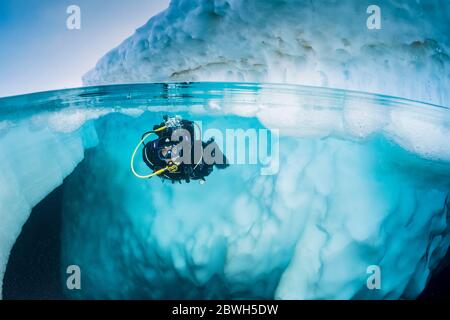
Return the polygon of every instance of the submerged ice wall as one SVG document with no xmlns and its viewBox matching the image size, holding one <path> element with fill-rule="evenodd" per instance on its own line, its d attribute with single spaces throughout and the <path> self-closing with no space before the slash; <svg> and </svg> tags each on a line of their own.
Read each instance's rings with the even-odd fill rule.
<svg viewBox="0 0 450 320">
<path fill-rule="evenodd" d="M 275 0 L 268 1 L 250 0 L 172 0 L 168 9 L 151 19 L 132 36 L 102 58 L 94 68 L 84 76 L 84 83 L 91 84 L 172 81 L 238 81 L 277 82 L 331 87 L 379 93 L 445 105 L 449 105 L 450 69 L 450 34 L 449 30 L 450 8 L 444 0 L 412 1 L 400 1 L 380 0 L 375 2 L 381 8 L 381 30 L 368 30 L 366 23 L 368 17 L 367 8 L 374 3 L 368 0 L 349 0 L 345 1 Z"/>
<path fill-rule="evenodd" d="M 301 299 L 381 299 L 414 298 L 422 291 L 430 274 L 445 254 L 450 241 L 450 168 L 428 160 L 421 159 L 385 138 L 380 132 L 371 138 L 356 142 L 350 139 L 300 137 L 293 134 L 280 136 L 280 170 L 276 175 L 260 176 L 260 165 L 232 165 L 227 169 L 213 172 L 202 186 L 198 183 L 182 184 L 164 183 L 158 179 L 147 181 L 138 180 L 129 171 L 129 151 L 149 123 L 157 123 L 169 109 L 158 112 L 148 112 L 135 119 L 114 114 L 101 119 L 95 124 L 101 141 L 65 183 L 62 242 L 62 265 L 77 264 L 83 271 L 83 290 L 65 290 L 68 297 L 86 299 L 218 299 L 226 298 Z M 256 118 L 197 111 L 192 113 L 176 112 L 185 118 L 201 120 L 205 129 L 265 128 Z M 370 290 L 366 287 L 367 269 L 371 264 L 381 267 L 381 290 Z M 280 114 L 287 111 L 277 107 Z"/>
<path fill-rule="evenodd" d="M 24 197 L 37 201 L 61 181 L 82 157 L 82 149 L 94 145 L 96 133 L 100 142 L 87 156 L 77 171 L 64 182 L 62 265 L 77 264 L 83 269 L 83 290 L 78 293 L 68 292 L 68 296 L 88 298 L 258 297 L 297 298 L 381 298 L 414 297 L 422 290 L 431 272 L 444 255 L 450 241 L 449 223 L 450 155 L 450 115 L 448 109 L 400 99 L 328 89 L 285 85 L 260 85 L 244 83 L 195 83 L 130 85 L 64 90 L 2 100 L 0 109 L 8 114 L 11 122 L 1 122 L 2 150 L 8 151 L 0 163 L 10 177 L 19 177 L 17 185 L 11 185 L 8 176 L 1 183 L 8 186 L 5 207 L 1 207 L 6 222 L 2 230 L 2 258 L 4 262 L 27 214 L 26 210 L 4 211 L 12 204 L 22 203 L 15 190 L 24 190 Z M 210 176 L 206 185 L 165 185 L 156 180 L 146 182 L 135 179 L 129 168 L 130 153 L 140 135 L 153 123 L 158 123 L 164 114 L 180 114 L 185 118 L 204 121 L 204 128 L 220 129 L 271 128 L 280 129 L 280 172 L 265 178 L 255 166 L 233 166 Z M 378 263 L 383 269 L 383 290 L 367 295 L 365 266 Z M 76 138 L 53 147 L 54 139 Z M 33 115 L 25 121 L 16 115 L 26 113 Z M 61 175 L 56 174 L 60 163 L 63 168 Z M 69 162 L 64 161 L 52 162 L 61 157 Z M 91 127 L 94 118 L 96 132 Z M 78 136 L 83 138 L 80 146 Z"/>
<path fill-rule="evenodd" d="M 91 124 L 69 133 L 54 132 L 46 125 L 41 124 L 35 119 L 26 119 L 14 123 L 6 122 L 0 122 L 0 162 L 1 166 L 0 177 L 0 300 L 2 296 L 2 283 L 10 252 L 17 238 L 33 207 L 52 191 L 62 183 L 64 178 L 70 174 L 76 166 L 84 157 L 84 150 L 96 144 L 96 133 Z"/>
</svg>

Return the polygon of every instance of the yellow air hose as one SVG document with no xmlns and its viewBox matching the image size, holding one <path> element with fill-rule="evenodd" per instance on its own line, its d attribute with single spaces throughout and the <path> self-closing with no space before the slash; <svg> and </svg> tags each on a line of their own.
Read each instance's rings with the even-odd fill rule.
<svg viewBox="0 0 450 320">
<path fill-rule="evenodd" d="M 134 159 L 136 155 L 136 154 L 140 147 L 145 141 L 149 136 L 155 133 L 166 129 L 166 126 L 161 126 L 163 127 L 158 128 L 153 131 L 150 132 L 143 137 L 138 144 L 134 150 L 133 154 L 132 154 L 130 166 L 133 174 L 138 178 L 141 179 L 148 179 L 155 176 L 159 175 L 165 172 L 165 171 L 174 172 L 179 168 L 175 165 L 168 166 L 164 168 L 158 170 L 150 174 L 146 175 L 141 175 L 137 173 L 134 167 Z"/>
</svg>

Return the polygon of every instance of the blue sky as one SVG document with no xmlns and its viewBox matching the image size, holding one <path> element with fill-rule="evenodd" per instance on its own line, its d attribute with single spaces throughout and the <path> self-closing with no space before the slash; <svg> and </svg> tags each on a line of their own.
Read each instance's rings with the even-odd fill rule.
<svg viewBox="0 0 450 320">
<path fill-rule="evenodd" d="M 152 16 L 165 9 L 168 5 L 169 0 L 14 0 L 0 0 L 0 97 L 24 93 L 80 86 L 82 75 L 96 64 L 98 59 L 108 51 L 119 44 Z M 67 30 L 66 25 L 67 15 L 66 10 L 69 5 L 78 5 L 81 10 L 81 30 Z"/>
</svg>

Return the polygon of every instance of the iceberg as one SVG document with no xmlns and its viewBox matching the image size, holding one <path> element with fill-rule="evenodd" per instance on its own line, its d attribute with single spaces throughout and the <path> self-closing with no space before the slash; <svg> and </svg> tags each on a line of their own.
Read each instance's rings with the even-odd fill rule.
<svg viewBox="0 0 450 320">
<path fill-rule="evenodd" d="M 83 290 L 64 292 L 70 298 L 114 299 L 209 298 L 347 299 L 389 299 L 417 297 L 445 255 L 450 243 L 450 182 L 449 43 L 448 23 L 450 8 L 439 2 L 414 2 L 380 1 L 382 30 L 369 30 L 366 25 L 368 1 L 307 1 L 173 0 L 167 10 L 152 18 L 133 35 L 107 54 L 82 78 L 88 87 L 0 99 L 0 219 L 0 281 L 4 273 L 9 253 L 32 207 L 62 182 L 63 190 L 62 266 L 76 264 L 82 269 Z M 265 129 L 279 133 L 279 171 L 272 175 L 260 175 L 263 163 L 234 165 L 209 177 L 206 185 L 168 185 L 156 180 L 141 182 L 129 173 L 129 155 L 138 137 L 166 114 L 177 114 L 200 122 L 218 135 L 228 129 Z M 381 287 L 372 290 L 367 282 L 373 267 L 381 272 Z"/>
<path fill-rule="evenodd" d="M 367 29 L 367 20 L 371 16 L 366 11 L 374 1 L 364 0 L 337 1 L 283 0 L 260 1 L 256 0 L 172 0 L 168 8 L 152 18 L 121 44 L 103 57 L 92 70 L 84 76 L 84 83 L 90 85 L 143 82 L 182 81 L 239 81 L 300 84 L 370 92 L 402 97 L 442 105 L 449 105 L 450 41 L 448 27 L 450 7 L 441 1 L 398 1 L 380 0 L 375 3 L 380 7 L 381 29 Z"/>
<path fill-rule="evenodd" d="M 382 21 L 380 30 L 369 30 L 366 25 L 370 1 L 305 1 L 172 0 L 168 9 L 153 17 L 120 45 L 109 52 L 83 77 L 84 83 L 91 85 L 119 83 L 171 81 L 242 81 L 299 84 L 378 93 L 445 106 L 449 106 L 449 35 L 448 31 L 449 7 L 438 1 L 417 2 L 378 1 Z M 370 182 L 382 179 L 371 164 L 378 168 L 377 160 L 352 147 L 346 148 L 337 141 L 322 147 L 340 150 L 321 157 L 311 150 L 311 162 L 323 161 L 312 176 L 296 173 L 301 184 L 282 191 L 306 189 L 305 179 L 322 182 L 325 186 L 310 186 L 311 190 L 297 193 L 291 197 L 313 201 L 317 194 L 315 188 L 353 193 L 363 189 L 368 192 L 356 200 L 327 193 L 313 204 L 319 207 L 314 218 L 296 226 L 306 229 L 303 242 L 299 240 L 284 260 L 286 271 L 276 273 L 274 278 L 281 277 L 274 294 L 264 297 L 296 298 L 415 297 L 422 289 L 434 263 L 418 264 L 407 259 L 394 268 L 399 278 L 390 284 L 391 289 L 371 296 L 357 290 L 369 261 L 367 254 L 375 247 L 380 249 L 387 234 L 397 233 L 411 226 L 402 219 L 409 215 L 404 211 L 417 212 L 412 216 L 425 218 L 420 201 L 412 194 L 418 191 L 398 176 L 386 177 L 393 185 L 376 185 L 369 191 Z M 255 115 L 261 124 L 269 128 L 281 128 L 282 134 L 309 139 L 327 139 L 332 136 L 358 141 L 372 139 L 380 133 L 403 150 L 429 160 L 448 163 L 448 115 L 444 110 L 430 122 L 417 113 L 394 107 L 388 113 L 379 106 L 385 103 L 376 99 L 349 99 L 342 110 L 327 108 L 321 112 L 308 108 L 297 108 L 314 102 L 303 96 L 287 97 L 269 90 L 270 95 L 263 98 L 276 105 L 285 100 L 282 108 L 260 108 L 239 103 L 231 106 L 229 112 L 247 117 Z M 445 192 L 429 197 L 439 199 L 441 216 L 439 224 L 446 230 L 448 201 Z M 223 277 L 224 283 L 244 281 L 237 267 Z M 330 186 L 331 181 L 343 181 L 356 171 L 362 179 L 357 183 L 352 179 L 346 184 Z M 400 247 L 386 251 L 373 260 L 384 261 L 384 253 L 393 258 Z M 250 252 L 258 252 L 248 239 L 240 245 Z M 349 267 L 362 271 L 356 278 L 345 272 Z M 370 212 L 376 223 L 368 223 L 361 211 Z M 342 171 L 345 160 L 354 162 L 359 165 Z M 322 141 L 318 140 L 313 147 L 306 144 L 303 150 L 320 149 Z M 277 199 L 279 207 L 289 206 L 289 198 Z M 262 271 L 249 277 L 247 285 L 259 276 L 266 281 Z M 447 239 L 438 248 L 439 256 L 447 250 Z M 412 260 L 428 260 L 424 255 L 411 253 Z M 385 151 L 378 155 L 388 162 L 392 155 Z M 213 101 L 208 104 L 213 112 L 221 104 Z M 313 212 L 299 204 L 299 212 Z M 341 282 L 336 280 L 332 273 L 342 274 Z M 365 249 L 366 242 L 371 232 L 374 237 Z M 380 144 L 376 148 L 388 150 L 388 145 Z M 275 184 L 269 189 L 276 194 Z M 423 240 L 429 243 L 440 240 Z M 413 273 L 421 273 L 418 279 Z"/>
</svg>

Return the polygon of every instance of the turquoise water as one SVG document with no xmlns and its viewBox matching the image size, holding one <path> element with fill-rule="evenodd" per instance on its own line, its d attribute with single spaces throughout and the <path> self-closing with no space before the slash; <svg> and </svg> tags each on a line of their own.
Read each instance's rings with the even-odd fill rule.
<svg viewBox="0 0 450 320">
<path fill-rule="evenodd" d="M 5 192 L 7 180 L 0 175 L 2 214 L 7 215 L 14 202 L 29 200 L 16 194 L 35 194 L 31 207 L 59 184 L 63 184 L 61 267 L 61 282 L 67 278 L 65 266 L 76 264 L 82 269 L 82 290 L 64 290 L 68 298 L 154 299 L 185 298 L 276 298 L 286 299 L 341 298 L 415 298 L 424 287 L 431 273 L 446 253 L 450 240 L 448 223 L 450 182 L 450 112 L 448 108 L 399 98 L 333 89 L 283 85 L 240 83 L 187 83 L 183 84 L 144 84 L 91 87 L 39 93 L 0 99 L 0 144 L 4 151 L 0 165 L 17 176 L 14 192 Z M 203 141 L 213 135 L 232 164 L 224 170 L 214 170 L 205 183 L 173 184 L 158 179 L 138 180 L 130 172 L 130 156 L 142 134 L 161 122 L 163 115 L 178 116 L 200 123 Z M 378 265 L 384 273 L 379 291 L 366 288 L 368 265 Z M 228 147 L 227 133 L 243 132 L 251 134 L 242 141 L 243 163 L 238 163 L 239 143 Z M 148 172 L 148 168 L 137 160 L 139 171 Z M 1 230 L 6 237 L 8 227 Z"/>
</svg>

